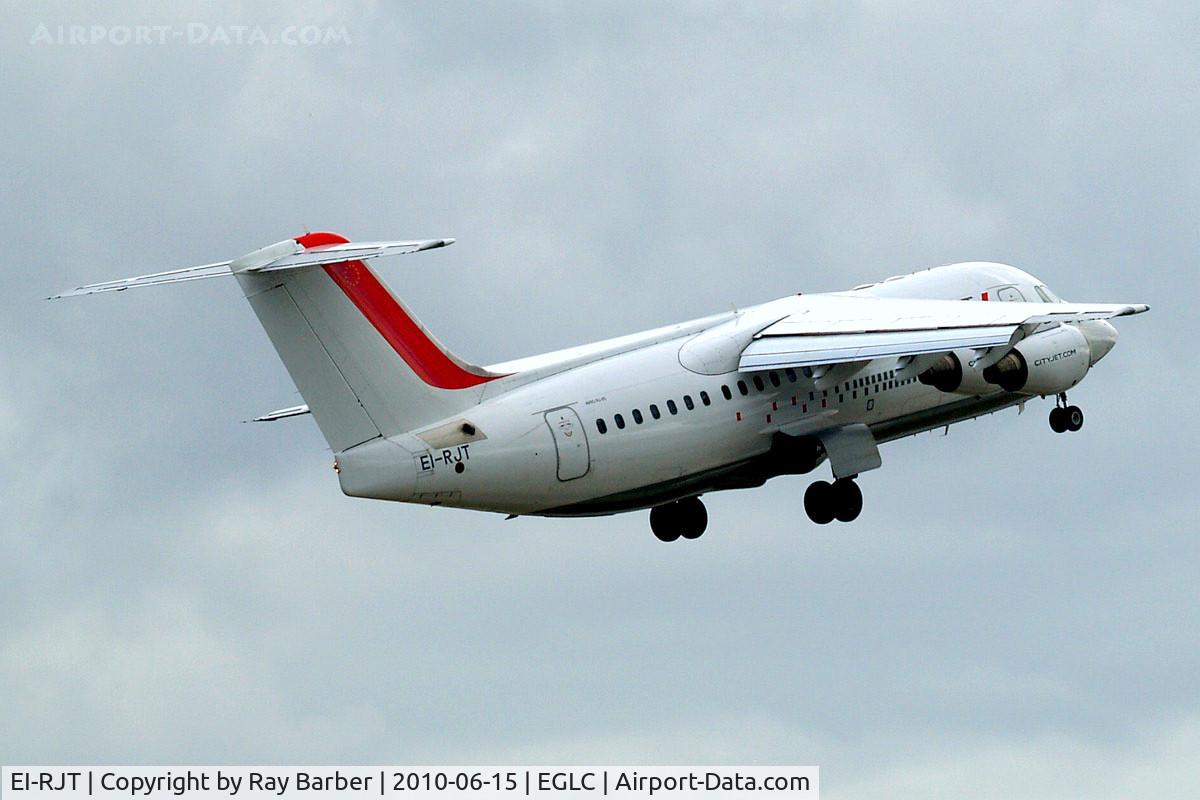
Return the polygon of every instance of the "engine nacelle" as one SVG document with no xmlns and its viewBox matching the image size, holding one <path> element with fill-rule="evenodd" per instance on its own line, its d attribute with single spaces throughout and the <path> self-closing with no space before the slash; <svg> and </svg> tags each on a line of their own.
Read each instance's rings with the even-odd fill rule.
<svg viewBox="0 0 1200 800">
<path fill-rule="evenodd" d="M 1062 325 L 1023 340 L 1015 348 L 994 364 L 982 371 L 983 379 L 1009 392 L 1019 392 L 1032 395 L 1050 395 L 1064 392 L 1078 384 L 1086 374 L 1090 365 L 1090 352 L 1087 340 L 1075 326 Z"/>
<path fill-rule="evenodd" d="M 997 386 L 984 380 L 981 369 L 977 368 L 974 361 L 975 353 L 970 350 L 959 350 L 945 354 L 935 363 L 917 376 L 921 383 L 938 389 L 943 392 L 976 396 L 996 393 L 1000 390 Z"/>
</svg>

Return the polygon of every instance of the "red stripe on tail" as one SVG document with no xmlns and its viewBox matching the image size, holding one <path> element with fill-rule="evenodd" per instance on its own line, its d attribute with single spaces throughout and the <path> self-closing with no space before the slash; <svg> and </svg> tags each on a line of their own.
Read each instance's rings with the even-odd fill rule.
<svg viewBox="0 0 1200 800">
<path fill-rule="evenodd" d="M 413 371 L 427 384 L 442 389 L 461 389 L 473 387 L 506 376 L 478 372 L 468 369 L 452 358 L 428 335 L 362 261 L 355 260 L 326 265 L 322 268 Z M 327 232 L 315 232 L 299 237 L 295 240 L 306 249 L 323 245 L 345 243 L 350 241 L 339 235 Z"/>
</svg>

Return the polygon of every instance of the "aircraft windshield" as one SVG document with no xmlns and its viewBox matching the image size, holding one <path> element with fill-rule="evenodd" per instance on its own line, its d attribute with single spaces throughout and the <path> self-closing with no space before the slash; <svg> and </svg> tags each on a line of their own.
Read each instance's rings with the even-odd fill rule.
<svg viewBox="0 0 1200 800">
<path fill-rule="evenodd" d="M 1044 285 L 1035 285 L 1035 290 L 1044 302 L 1051 303 L 1062 303 L 1064 301 L 1052 292 L 1049 288 Z"/>
</svg>

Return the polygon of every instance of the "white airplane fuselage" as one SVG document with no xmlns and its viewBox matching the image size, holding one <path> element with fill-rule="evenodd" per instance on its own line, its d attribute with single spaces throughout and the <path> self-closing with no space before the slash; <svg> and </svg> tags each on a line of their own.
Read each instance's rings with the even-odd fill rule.
<svg viewBox="0 0 1200 800">
<path fill-rule="evenodd" d="M 266 422 L 311 413 L 331 451 L 342 490 L 349 496 L 522 515 L 587 516 L 650 508 L 650 529 L 659 540 L 696 539 L 707 529 L 703 493 L 759 486 L 771 477 L 809 473 L 828 461 L 834 481 L 815 480 L 804 492 L 804 511 L 816 524 L 856 520 L 864 507 L 857 476 L 882 465 L 878 444 L 1020 404 L 1035 396 L 1056 397 L 1049 424 L 1056 433 L 1081 430 L 1084 413 L 1065 396 L 1116 343 L 1117 331 L 1107 320 L 1146 312 L 1145 304 L 1066 303 L 1027 272 L 1001 264 L 974 262 L 934 268 L 841 292 L 790 296 L 760 305 L 485 368 L 466 363 L 441 346 L 365 262 L 373 259 L 443 249 L 454 239 L 352 242 L 334 232 L 310 232 L 228 260 L 80 286 L 55 297 L 97 294 L 224 276 L 235 278 L 306 403 L 258 417 Z"/>
<path fill-rule="evenodd" d="M 336 468 L 347 495 L 523 515 L 574 516 L 604 514 L 650 507 L 715 490 L 756 486 L 774 475 L 812 471 L 824 458 L 819 449 L 811 458 L 779 444 L 815 438 L 824 431 L 863 423 L 881 443 L 1026 402 L 1034 393 L 1006 391 L 989 383 L 949 393 L 921 382 L 903 358 L 879 358 L 818 376 L 806 370 L 737 371 L 737 357 L 761 328 L 789 315 L 802 314 L 807 295 L 795 295 L 757 306 L 579 348 L 489 367 L 492 372 L 513 374 L 488 387 L 480 404 L 411 432 L 377 439 L 337 454 Z M 1046 300 L 1048 291 L 1040 280 L 1011 266 L 978 262 L 925 270 L 839 295 L 986 301 Z M 1116 330 L 1104 320 L 1063 324 L 1079 334 L 1066 333 L 1060 350 L 1050 354 L 1080 379 L 1115 343 Z"/>
</svg>

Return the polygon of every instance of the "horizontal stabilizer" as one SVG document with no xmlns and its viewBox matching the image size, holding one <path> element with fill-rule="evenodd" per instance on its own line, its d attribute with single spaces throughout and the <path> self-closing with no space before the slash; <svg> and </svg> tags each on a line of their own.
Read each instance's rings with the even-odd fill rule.
<svg viewBox="0 0 1200 800">
<path fill-rule="evenodd" d="M 122 291 L 132 288 L 212 278 L 230 274 L 229 267 L 231 260 L 209 264 L 96 283 L 83 286 L 46 298 L 51 300 L 67 297 L 114 291 Z"/>
<path fill-rule="evenodd" d="M 231 275 L 234 271 L 257 272 L 272 272 L 353 261 L 362 261 L 386 256 L 408 254 L 447 246 L 455 242 L 451 238 L 408 241 L 361 242 L 323 245 L 307 249 L 294 240 L 288 240 L 235 260 L 218 262 L 85 285 L 47 298 L 52 300 L 62 298 L 204 279 Z M 256 263 L 252 257 L 265 252 L 281 254 L 261 263 Z M 255 266 L 238 268 L 248 261 Z"/>
<path fill-rule="evenodd" d="M 267 265 L 249 271 L 267 272 L 351 261 L 363 261 L 384 256 L 408 254 L 448 246 L 456 241 L 452 238 L 415 241 L 369 242 L 358 242 L 319 246 L 274 261 Z"/>
</svg>

